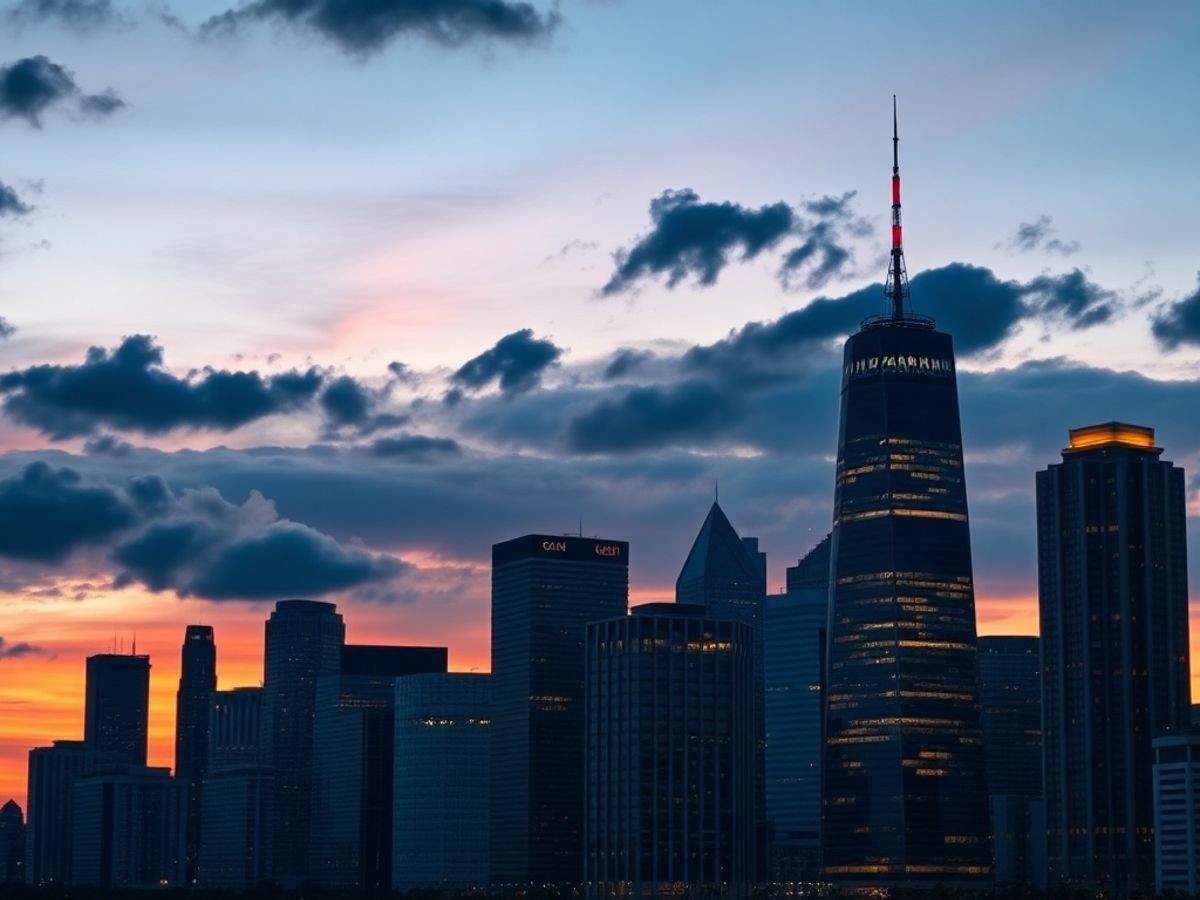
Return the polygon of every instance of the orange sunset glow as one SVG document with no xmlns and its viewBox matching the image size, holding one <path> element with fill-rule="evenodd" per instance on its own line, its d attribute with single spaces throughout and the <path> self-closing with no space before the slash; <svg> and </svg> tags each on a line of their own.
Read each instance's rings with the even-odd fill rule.
<svg viewBox="0 0 1200 900">
<path fill-rule="evenodd" d="M 151 656 L 151 697 L 149 731 L 149 764 L 157 766 L 173 766 L 175 705 L 181 639 L 186 623 L 213 624 L 217 639 L 219 688 L 261 684 L 263 625 L 271 606 L 180 601 L 135 590 L 105 594 L 65 608 L 10 602 L 0 605 L 0 622 L 13 640 L 29 640 L 47 648 L 52 655 L 0 662 L 0 797 L 25 804 L 26 755 L 31 747 L 48 745 L 54 739 L 81 739 L 83 723 L 84 660 L 89 654 L 112 651 L 114 640 L 131 650 L 133 633 L 113 634 L 107 622 L 137 622 L 137 650 Z M 453 629 L 430 629 L 412 609 L 381 606 L 344 608 L 348 642 L 448 646 L 453 671 L 489 671 L 488 609 L 485 600 L 477 603 L 471 618 L 455 623 Z M 976 609 L 979 634 L 1036 634 L 1038 629 L 1036 596 L 980 598 Z M 1192 630 L 1193 696 L 1200 696 L 1200 614 L 1194 613 Z M 631 589 L 631 604 L 672 599 L 673 587 Z"/>
</svg>

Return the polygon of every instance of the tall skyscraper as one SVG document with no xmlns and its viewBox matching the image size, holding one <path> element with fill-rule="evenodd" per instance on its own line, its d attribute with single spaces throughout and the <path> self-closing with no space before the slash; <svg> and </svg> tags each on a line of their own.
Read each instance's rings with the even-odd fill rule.
<svg viewBox="0 0 1200 900">
<path fill-rule="evenodd" d="M 910 311 L 901 236 L 898 138 L 894 129 L 892 254 L 886 290 L 890 311 L 866 320 L 845 344 L 832 538 L 823 837 L 823 872 L 834 882 L 869 885 L 915 882 L 976 883 L 989 878 L 991 853 L 979 713 L 973 576 L 952 337 L 936 330 L 933 320 Z"/>
<path fill-rule="evenodd" d="M 627 616 L 594 623 L 588 627 L 586 888 L 589 897 L 657 897 L 677 895 L 738 898 L 749 897 L 755 880 L 755 766 L 758 755 L 753 727 L 755 711 L 752 626 L 737 620 L 715 618 L 701 606 L 679 603 L 652 603 L 634 607 Z"/>
<path fill-rule="evenodd" d="M 819 879 L 822 759 L 824 750 L 823 685 L 829 585 L 829 539 L 828 535 L 794 567 L 787 568 L 787 593 L 767 595 L 764 620 L 766 755 L 766 806 L 771 840 L 770 881 L 776 883 L 813 882 Z"/>
<path fill-rule="evenodd" d="M 145 766 L 147 759 L 147 740 L 150 664 L 149 655 L 99 654 L 86 658 L 85 746 L 93 760 L 119 760 L 132 766 Z"/>
<path fill-rule="evenodd" d="M 185 880 L 189 885 L 196 881 L 201 807 L 201 792 L 208 765 L 208 735 L 211 695 L 216 689 L 216 651 L 212 626 L 190 625 L 186 627 L 181 653 L 181 669 L 176 708 L 175 776 L 184 786 L 186 797 L 186 857 Z"/>
<path fill-rule="evenodd" d="M 743 622 L 751 628 L 755 701 L 752 727 L 756 738 L 756 752 L 754 805 L 755 811 L 755 879 L 766 875 L 766 804 L 765 763 L 766 741 L 765 725 L 763 620 L 766 594 L 766 557 L 758 548 L 758 538 L 739 536 L 718 503 L 714 501 L 676 581 L 676 602 L 702 606 L 710 617 L 731 619 Z"/>
<path fill-rule="evenodd" d="M 1047 853 L 1051 884 L 1077 884 L 1126 891 L 1152 887 L 1154 850 L 1152 764 L 1152 739 L 1187 726 L 1190 718 L 1188 612 L 1185 530 L 1185 480 L 1183 470 L 1160 458 L 1152 429 L 1117 422 L 1071 430 L 1061 461 L 1036 474 L 1040 622 L 1041 626 Z"/>
<path fill-rule="evenodd" d="M 628 601 L 628 546 L 625 542 L 555 535 L 528 535 L 492 546 L 492 693 L 493 705 L 491 785 L 490 880 L 493 884 L 578 883 L 582 881 L 584 794 L 584 647 L 587 623 L 625 614 Z"/>
<path fill-rule="evenodd" d="M 491 726 L 490 675 L 463 673 L 409 675 L 395 680 L 395 746 L 392 886 L 397 890 L 427 889 L 458 890 L 487 886 L 488 878 L 488 848 Z"/>
<path fill-rule="evenodd" d="M 312 796 L 313 725 L 318 677 L 338 674 L 345 630 L 343 621 L 334 604 L 307 600 L 288 600 L 278 602 L 265 627 L 265 674 L 263 690 L 262 717 L 264 758 L 273 768 L 273 876 L 283 884 L 298 885 L 307 874 Z"/>
<path fill-rule="evenodd" d="M 84 741 L 53 741 L 53 746 L 30 749 L 29 753 L 27 807 L 27 839 L 26 882 L 33 885 L 50 884 L 63 885 L 69 883 L 71 856 L 71 822 L 74 783 L 84 774 L 86 754 Z"/>
<path fill-rule="evenodd" d="M 993 840 L 993 874 L 996 884 L 1041 887 L 1045 885 L 1045 820 L 1042 796 L 1041 684 L 1040 642 L 1038 636 L 985 636 L 978 639 L 981 712 Z"/>
<path fill-rule="evenodd" d="M 181 884 L 185 859 L 184 785 L 171 777 L 169 769 L 128 766 L 125 771 L 84 776 L 76 782 L 73 793 L 71 824 L 71 884 L 104 888 L 157 889 Z"/>
<path fill-rule="evenodd" d="M 392 883 L 394 740 L 394 705 L 397 678 L 423 672 L 446 673 L 447 648 L 384 646 L 358 647 L 343 647 L 341 674 L 321 676 L 317 681 L 313 750 L 313 805 L 309 877 L 314 883 L 379 892 L 388 890 Z M 349 674 L 357 654 L 360 674 Z"/>
<path fill-rule="evenodd" d="M 10 799 L 0 807 L 0 885 L 14 885 L 24 882 L 24 866 L 26 835 L 24 816 L 22 809 L 14 800 Z"/>
<path fill-rule="evenodd" d="M 203 887 L 248 890 L 270 881 L 272 860 L 273 770 L 265 764 L 261 741 L 261 713 L 263 690 L 256 687 L 241 687 L 226 691 L 214 691 L 211 696 L 208 761 L 208 772 L 204 783 L 200 833 L 199 882 Z"/>
</svg>

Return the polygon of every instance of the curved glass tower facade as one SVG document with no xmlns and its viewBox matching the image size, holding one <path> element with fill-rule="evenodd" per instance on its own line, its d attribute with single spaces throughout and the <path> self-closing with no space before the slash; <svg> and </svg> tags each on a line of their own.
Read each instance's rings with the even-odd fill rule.
<svg viewBox="0 0 1200 900">
<path fill-rule="evenodd" d="M 980 723 L 972 567 L 952 337 L 935 330 L 932 320 L 898 311 L 868 322 L 845 345 L 831 561 L 822 859 L 825 876 L 835 882 L 871 885 L 904 882 L 985 882 L 990 874 L 989 816 Z"/>
</svg>

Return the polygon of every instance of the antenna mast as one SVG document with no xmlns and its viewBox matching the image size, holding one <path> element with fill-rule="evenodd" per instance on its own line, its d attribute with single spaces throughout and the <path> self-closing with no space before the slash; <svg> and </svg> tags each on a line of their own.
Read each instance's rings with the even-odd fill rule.
<svg viewBox="0 0 1200 900">
<path fill-rule="evenodd" d="M 892 239 L 891 256 L 885 294 L 891 301 L 891 316 L 893 320 L 905 319 L 905 302 L 909 296 L 909 291 L 903 251 L 901 217 L 901 198 L 898 156 L 898 124 L 896 106 L 896 95 L 893 95 L 893 163 L 892 186 Z"/>
</svg>

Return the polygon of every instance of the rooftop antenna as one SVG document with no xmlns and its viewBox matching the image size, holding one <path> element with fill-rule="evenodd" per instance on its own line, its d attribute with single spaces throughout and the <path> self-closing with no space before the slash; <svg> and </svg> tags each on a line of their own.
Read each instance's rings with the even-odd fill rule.
<svg viewBox="0 0 1200 900">
<path fill-rule="evenodd" d="M 714 480 L 714 503 L 719 504 L 719 480 Z"/>
<path fill-rule="evenodd" d="M 894 93 L 893 98 L 893 163 L 892 186 L 892 243 L 889 268 L 885 294 L 891 301 L 891 319 L 900 320 L 905 318 L 905 301 L 910 297 L 903 250 L 901 216 L 901 195 L 898 156 L 898 124 L 896 98 Z"/>
<path fill-rule="evenodd" d="M 132 639 L 132 644 L 131 655 L 136 657 L 136 631 L 134 631 Z"/>
</svg>

